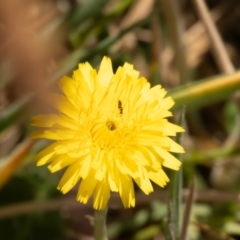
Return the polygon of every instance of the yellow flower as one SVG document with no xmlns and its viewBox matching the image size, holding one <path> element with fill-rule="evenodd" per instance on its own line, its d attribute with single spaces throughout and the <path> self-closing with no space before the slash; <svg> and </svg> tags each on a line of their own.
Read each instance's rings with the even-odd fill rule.
<svg viewBox="0 0 240 240">
<path fill-rule="evenodd" d="M 135 200 L 133 179 L 145 194 L 149 194 L 153 189 L 151 180 L 163 188 L 169 180 L 163 170 L 163 166 L 177 171 L 182 163 L 168 152 L 184 153 L 183 148 L 172 140 L 169 136 L 175 136 L 177 132 L 183 132 L 183 128 L 169 122 L 166 118 L 172 115 L 169 109 L 175 104 L 171 97 L 165 97 L 166 91 L 159 85 L 152 88 L 145 78 L 139 78 L 139 72 L 133 69 L 133 65 L 126 63 L 117 69 L 117 73 L 113 73 L 111 60 L 105 56 L 102 61 L 98 72 L 88 63 L 80 64 L 77 70 L 73 72 L 72 78 L 64 76 L 59 83 L 63 95 L 53 95 L 53 103 L 59 114 L 39 115 L 32 118 L 32 125 L 45 128 L 43 130 L 32 133 L 31 138 L 44 138 L 54 140 L 54 143 L 39 153 L 36 157 L 38 166 L 48 164 L 51 172 L 55 172 L 67 167 L 58 187 L 65 194 L 79 182 L 80 184 L 77 195 L 77 200 L 83 203 L 87 203 L 92 194 L 94 209 L 105 209 L 111 192 L 118 192 L 125 208 L 135 206 Z"/>
</svg>

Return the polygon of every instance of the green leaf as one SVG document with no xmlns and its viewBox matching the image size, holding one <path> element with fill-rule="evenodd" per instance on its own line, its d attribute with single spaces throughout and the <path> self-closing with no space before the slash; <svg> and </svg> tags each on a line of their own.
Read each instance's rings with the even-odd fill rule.
<svg viewBox="0 0 240 240">
<path fill-rule="evenodd" d="M 230 74 L 226 75 L 222 75 L 215 77 L 206 79 L 185 85 L 182 86 L 173 90 L 168 93 L 174 99 L 175 103 L 174 108 L 178 108 L 184 104 L 186 105 L 188 110 L 191 108 L 195 109 L 218 101 L 228 97 L 236 91 L 240 89 L 240 71 Z"/>
</svg>

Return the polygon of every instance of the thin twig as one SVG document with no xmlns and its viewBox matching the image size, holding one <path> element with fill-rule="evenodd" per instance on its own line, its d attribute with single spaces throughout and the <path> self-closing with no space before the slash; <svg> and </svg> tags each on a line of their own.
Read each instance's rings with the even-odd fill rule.
<svg viewBox="0 0 240 240">
<path fill-rule="evenodd" d="M 195 178 L 193 178 L 190 188 L 189 193 L 188 199 L 187 197 L 186 202 L 185 206 L 186 206 L 184 215 L 183 220 L 182 230 L 181 235 L 181 240 L 186 240 L 187 235 L 187 231 L 189 224 L 191 213 L 193 205 L 195 198 L 196 185 L 195 184 Z"/>
<path fill-rule="evenodd" d="M 229 74 L 233 73 L 235 70 L 233 65 L 230 59 L 223 42 L 211 17 L 208 10 L 204 0 L 192 0 L 195 2 L 199 15 L 203 22 L 205 26 L 211 40 L 212 44 L 212 48 L 214 52 L 216 62 L 217 62 L 219 67 L 224 73 Z M 233 147 L 237 145 L 240 138 L 239 135 L 236 130 L 239 130 L 240 126 L 239 121 L 239 112 L 236 117 L 235 124 L 233 128 L 232 127 L 232 132 L 227 138 L 223 144 L 222 146 L 223 148 L 229 146 L 229 145 L 233 146 Z M 215 180 L 215 173 L 219 171 L 219 169 L 224 169 L 224 167 L 229 163 L 224 158 L 220 158 L 217 162 L 218 165 L 213 166 L 212 177 L 211 177 L 213 182 L 219 182 Z M 237 106 L 239 106 L 240 98 L 239 91 L 237 91 L 234 95 L 234 100 Z"/>
<path fill-rule="evenodd" d="M 185 50 L 182 37 L 183 35 L 183 26 L 182 19 L 183 19 L 180 15 L 180 10 L 179 1 L 177 0 L 160 0 L 161 5 L 163 10 L 166 17 L 167 23 L 168 23 L 171 36 L 172 44 L 175 51 L 176 57 L 176 63 L 179 74 L 181 84 L 182 83 L 186 83 L 189 79 L 188 74 L 188 70 L 186 62 Z"/>
<path fill-rule="evenodd" d="M 152 37 L 151 42 L 152 42 L 151 47 L 151 55 L 152 61 L 151 65 L 152 69 L 152 74 L 153 82 L 155 85 L 160 83 L 164 86 L 166 87 L 168 83 L 163 81 L 166 80 L 166 76 L 163 75 L 165 68 L 164 70 L 163 66 L 159 52 L 160 53 L 162 50 L 162 41 L 161 43 L 162 36 L 161 38 L 162 34 L 161 30 L 159 27 L 159 20 L 158 15 L 154 15 L 151 20 L 150 24 L 151 24 L 152 33 Z"/>
<path fill-rule="evenodd" d="M 74 197 L 62 197 L 55 199 L 48 200 L 39 202 L 29 201 L 18 203 L 13 204 L 0 207 L 0 219 L 10 218 L 19 216 L 41 212 L 48 211 L 54 211 L 58 210 L 62 208 L 73 209 L 79 209 L 87 207 L 92 208 L 91 203 L 84 205 L 77 202 L 74 195 Z M 231 193 L 222 191 L 212 190 L 202 190 L 200 191 L 196 191 L 196 201 L 203 202 L 215 203 L 234 202 L 240 202 L 240 193 Z M 136 193 L 136 199 L 138 199 L 138 206 L 146 205 L 150 202 L 157 199 L 163 201 L 167 201 L 168 197 L 168 191 L 155 192 L 149 195 L 145 195 L 142 193 Z M 122 208 L 121 201 L 117 195 L 113 194 L 110 200 L 109 205 L 110 208 Z M 183 200 L 186 200 L 189 195 L 189 190 L 186 188 L 183 192 Z"/>
<path fill-rule="evenodd" d="M 210 39 L 212 43 L 213 52 L 214 52 L 215 59 L 219 67 L 223 73 L 231 73 L 235 71 L 234 67 L 230 59 L 222 40 L 213 21 L 211 17 L 208 9 L 204 1 L 205 0 L 193 0 L 194 3 L 198 12 L 199 16 L 203 22 L 209 35 Z"/>
</svg>

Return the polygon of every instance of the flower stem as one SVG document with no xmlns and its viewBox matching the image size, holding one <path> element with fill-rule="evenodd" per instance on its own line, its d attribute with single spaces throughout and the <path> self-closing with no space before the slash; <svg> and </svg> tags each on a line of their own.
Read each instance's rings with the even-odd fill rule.
<svg viewBox="0 0 240 240">
<path fill-rule="evenodd" d="M 107 207 L 103 210 L 95 210 L 94 223 L 94 239 L 97 240 L 108 240 L 107 236 L 106 221 L 107 211 Z"/>
</svg>

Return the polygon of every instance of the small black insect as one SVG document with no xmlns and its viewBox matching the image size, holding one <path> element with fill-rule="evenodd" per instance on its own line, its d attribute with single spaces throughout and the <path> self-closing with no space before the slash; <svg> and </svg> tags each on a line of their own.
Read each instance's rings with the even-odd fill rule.
<svg viewBox="0 0 240 240">
<path fill-rule="evenodd" d="M 123 110 L 122 103 L 119 99 L 118 104 L 118 108 L 121 115 L 123 114 Z"/>
</svg>

